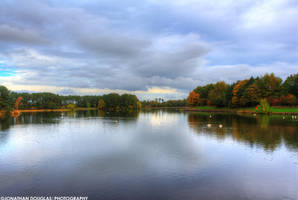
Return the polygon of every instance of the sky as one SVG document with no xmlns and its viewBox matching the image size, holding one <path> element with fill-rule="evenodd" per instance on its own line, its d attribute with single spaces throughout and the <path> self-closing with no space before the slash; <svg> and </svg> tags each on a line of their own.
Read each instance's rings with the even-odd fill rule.
<svg viewBox="0 0 298 200">
<path fill-rule="evenodd" d="M 0 5 L 0 84 L 5 86 L 14 91 L 45 92 L 51 92 L 64 95 L 74 94 L 79 95 L 99 95 L 112 92 L 136 94 L 140 99 L 152 99 L 158 97 L 169 99 L 185 98 L 189 92 L 197 86 L 222 81 L 230 83 L 253 76 L 260 76 L 272 72 L 283 78 L 298 72 L 298 0 L 141 0 L 76 0 L 1 0 Z"/>
</svg>

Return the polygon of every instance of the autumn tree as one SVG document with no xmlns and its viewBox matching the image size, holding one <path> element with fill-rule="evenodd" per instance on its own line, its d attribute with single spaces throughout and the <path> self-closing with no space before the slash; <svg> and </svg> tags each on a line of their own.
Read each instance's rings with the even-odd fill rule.
<svg viewBox="0 0 298 200">
<path fill-rule="evenodd" d="M 281 103 L 284 105 L 288 105 L 292 106 L 296 104 L 297 103 L 297 99 L 294 95 L 290 94 L 286 95 L 283 95 L 281 98 Z"/>
<path fill-rule="evenodd" d="M 241 100 L 240 102 L 243 93 L 245 89 L 245 87 L 248 82 L 248 80 L 241 80 L 243 81 L 239 81 L 234 87 L 232 92 L 233 94 L 232 100 L 232 104 L 235 108 L 236 107 L 241 105 Z"/>
<path fill-rule="evenodd" d="M 193 91 L 191 92 L 190 92 L 188 97 L 187 100 L 188 105 L 193 106 L 199 105 L 198 104 L 200 96 L 200 94 L 194 91 Z"/>
<path fill-rule="evenodd" d="M 18 110 L 20 104 L 23 98 L 22 96 L 19 96 L 16 100 L 14 107 L 15 110 Z"/>
</svg>

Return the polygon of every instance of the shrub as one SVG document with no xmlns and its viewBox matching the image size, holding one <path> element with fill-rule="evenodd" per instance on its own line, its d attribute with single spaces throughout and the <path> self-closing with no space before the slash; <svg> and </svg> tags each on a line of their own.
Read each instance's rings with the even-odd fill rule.
<svg viewBox="0 0 298 200">
<path fill-rule="evenodd" d="M 101 98 L 98 102 L 98 108 L 99 110 L 103 110 L 105 106 L 105 103 Z"/>
<path fill-rule="evenodd" d="M 76 109 L 76 105 L 74 104 L 69 104 L 68 103 L 67 108 L 73 111 Z"/>
<path fill-rule="evenodd" d="M 256 112 L 258 113 L 267 114 L 271 112 L 271 108 L 267 100 L 268 99 L 262 99 L 261 98 L 260 103 L 256 108 Z"/>
</svg>

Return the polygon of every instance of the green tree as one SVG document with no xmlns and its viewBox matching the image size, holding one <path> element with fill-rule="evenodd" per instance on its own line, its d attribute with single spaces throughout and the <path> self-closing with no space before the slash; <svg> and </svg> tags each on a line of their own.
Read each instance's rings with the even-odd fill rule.
<svg viewBox="0 0 298 200">
<path fill-rule="evenodd" d="M 7 111 L 11 109 L 12 102 L 10 97 L 10 93 L 8 89 L 4 86 L 0 86 L 0 110 L 7 110 Z"/>
<path fill-rule="evenodd" d="M 226 101 L 226 96 L 227 84 L 226 86 L 225 82 L 218 82 L 214 85 L 213 89 L 210 90 L 208 96 L 208 100 L 210 101 L 211 105 L 214 105 L 218 107 L 223 107 L 225 105 Z"/>
<path fill-rule="evenodd" d="M 298 98 L 298 73 L 296 74 L 290 75 L 284 82 L 282 85 L 282 91 L 284 95 L 292 94 Z"/>
<path fill-rule="evenodd" d="M 233 106 L 232 105 L 233 89 L 235 85 L 236 84 L 231 84 L 233 85 L 227 85 L 226 94 L 225 92 L 225 97 L 226 103 L 225 101 L 225 106 L 229 107 Z"/>
<path fill-rule="evenodd" d="M 193 90 L 197 93 L 200 94 L 200 99 L 199 97 L 198 105 L 207 105 L 208 101 L 208 96 L 210 91 L 214 88 L 214 84 L 208 84 L 204 86 L 199 86 Z"/>
<path fill-rule="evenodd" d="M 254 106 L 258 104 L 260 100 L 261 96 L 260 91 L 257 85 L 256 84 L 252 84 L 247 88 L 246 89 L 242 97 L 241 98 L 242 105 L 247 106 Z"/>
<path fill-rule="evenodd" d="M 266 98 L 264 98 L 260 100 L 260 104 L 258 105 L 256 110 L 258 113 L 267 114 L 271 112 L 271 108 L 269 103 L 268 102 Z"/>
<path fill-rule="evenodd" d="M 256 83 L 258 87 L 260 90 L 262 98 L 266 98 L 270 100 L 271 99 L 276 98 L 281 96 L 281 87 L 282 79 L 278 77 L 276 77 L 272 72 L 269 76 L 269 74 L 265 74 L 264 77 L 261 78 L 256 81 Z"/>
</svg>

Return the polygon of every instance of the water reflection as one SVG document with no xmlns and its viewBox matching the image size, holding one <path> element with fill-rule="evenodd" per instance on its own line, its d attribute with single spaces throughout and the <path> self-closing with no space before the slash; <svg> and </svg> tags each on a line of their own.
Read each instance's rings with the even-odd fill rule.
<svg viewBox="0 0 298 200">
<path fill-rule="evenodd" d="M 21 113 L 20 115 L 12 117 L 8 115 L 3 116 L 0 120 L 0 130 L 3 131 L 7 130 L 12 126 L 16 125 L 37 124 L 56 124 L 60 123 L 62 119 L 66 117 L 71 119 L 72 118 L 89 118 L 100 117 L 108 119 L 108 118 L 113 119 L 125 119 L 122 121 L 126 122 L 130 122 L 134 121 L 138 118 L 139 112 L 140 111 L 118 112 L 106 112 L 94 110 L 89 110 L 87 111 L 83 111 L 61 112 L 45 112 L 25 113 Z"/>
<path fill-rule="evenodd" d="M 5 130 L 9 129 L 10 125 L 12 123 L 11 120 L 13 119 L 8 116 L 3 116 L 5 117 L 0 118 L 0 129 L 1 131 L 5 131 Z"/>
<path fill-rule="evenodd" d="M 189 126 L 199 134 L 205 134 L 209 135 L 214 136 L 219 140 L 223 140 L 231 137 L 238 142 L 242 142 L 252 147 L 256 146 L 262 148 L 267 151 L 273 151 L 280 147 L 284 143 L 290 149 L 297 151 L 298 149 L 298 130 L 297 121 L 291 120 L 290 116 L 283 120 L 283 116 L 279 116 L 259 115 L 255 116 L 249 115 L 235 115 L 219 114 L 215 115 L 203 113 L 188 113 L 188 120 Z M 218 127 L 222 123 L 222 128 Z"/>
<path fill-rule="evenodd" d="M 201 135 L 204 134 L 214 136 L 219 140 L 223 140 L 227 138 L 232 138 L 236 141 L 244 143 L 252 147 L 256 146 L 262 148 L 267 151 L 273 151 L 278 148 L 284 143 L 289 149 L 296 151 L 298 150 L 298 130 L 297 121 L 293 120 L 290 116 L 279 116 L 259 115 L 255 116 L 249 115 L 239 115 L 200 113 L 181 113 L 177 116 L 177 110 L 153 110 L 151 111 L 143 111 L 142 116 L 146 118 L 147 117 L 153 127 L 158 127 L 162 124 L 175 124 L 178 116 L 187 116 L 187 120 L 190 128 L 196 131 L 196 133 Z M 120 119 L 122 123 L 136 122 L 139 116 L 139 112 L 134 111 L 126 112 L 107 112 L 91 110 L 90 111 L 68 112 L 55 112 L 33 113 L 23 113 L 17 117 L 12 117 L 6 116 L 0 119 L 0 130 L 5 131 L 14 125 L 39 124 L 59 124 L 65 117 L 70 118 L 92 118 L 100 117 L 105 119 L 104 122 L 116 125 Z M 218 127 L 222 124 L 222 128 Z"/>
<path fill-rule="evenodd" d="M 143 199 L 255 199 L 292 199 L 298 195 L 297 190 L 298 179 L 297 168 L 297 133 L 296 121 L 273 116 L 242 116 L 230 115 L 171 112 L 164 110 L 154 110 L 153 112 L 131 113 L 104 113 L 95 111 L 60 113 L 24 113 L 17 118 L 7 118 L 1 126 L 4 131 L 0 131 L 0 194 L 8 196 L 25 196 L 64 195 L 89 196 L 89 199 Z"/>
</svg>

